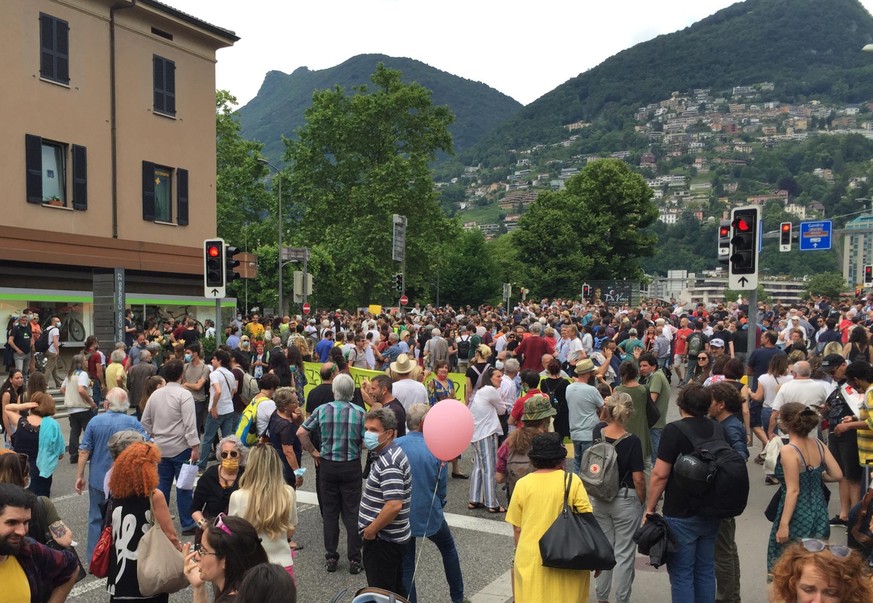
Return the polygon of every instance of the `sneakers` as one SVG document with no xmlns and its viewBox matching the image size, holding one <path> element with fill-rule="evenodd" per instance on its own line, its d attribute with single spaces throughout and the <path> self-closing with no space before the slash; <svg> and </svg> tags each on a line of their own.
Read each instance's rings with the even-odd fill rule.
<svg viewBox="0 0 873 603">
<path fill-rule="evenodd" d="M 765 461 L 765 457 L 764 452 L 760 453 L 755 457 L 754 461 L 756 464 L 763 465 Z"/>
<path fill-rule="evenodd" d="M 832 526 L 837 526 L 848 527 L 848 520 L 841 519 L 838 514 L 830 519 L 829 524 Z"/>
<path fill-rule="evenodd" d="M 349 570 L 349 574 L 355 575 L 359 574 L 363 571 L 363 567 L 361 563 L 357 561 L 350 561 Z"/>
<path fill-rule="evenodd" d="M 328 558 L 325 563 L 325 567 L 326 571 L 332 573 L 337 571 L 338 562 L 338 558 Z"/>
</svg>

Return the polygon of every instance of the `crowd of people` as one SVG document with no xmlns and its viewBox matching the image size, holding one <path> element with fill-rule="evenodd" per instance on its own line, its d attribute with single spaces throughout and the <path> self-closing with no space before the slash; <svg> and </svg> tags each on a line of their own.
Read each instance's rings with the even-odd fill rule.
<svg viewBox="0 0 873 603">
<path fill-rule="evenodd" d="M 60 594 L 81 576 L 71 533 L 51 504 L 52 475 L 66 452 L 77 470 L 76 490 L 89 496 L 88 534 L 81 565 L 87 567 L 107 525 L 113 534 L 107 586 L 112 600 L 167 601 L 167 592 L 146 598 L 139 590 L 136 552 L 144 533 L 157 527 L 180 553 L 196 601 L 206 601 L 209 582 L 217 601 L 248 601 L 267 592 L 263 581 L 280 575 L 287 602 L 296 588 L 297 491 L 307 479 L 303 453 L 311 455 L 322 523 L 325 571 L 338 571 L 342 522 L 348 573 L 365 573 L 368 584 L 416 600 L 417 540 L 426 537 L 439 547 L 452 603 L 467 600 L 458 551 L 443 512 L 449 479 L 468 480 L 467 510 L 505 516 L 515 531 L 513 586 L 516 601 L 587 601 L 590 571 L 544 568 L 537 544 L 567 501 L 579 513 L 591 513 L 614 549 L 616 566 L 593 577 L 597 601 L 630 601 L 639 526 L 659 524 L 677 546 L 665 557 L 673 601 L 740 601 L 740 562 L 733 517 L 712 518 L 677 471 L 698 441 L 720 439 L 741 458 L 762 464 L 761 480 L 776 487 L 769 510 L 773 523 L 766 559 L 775 601 L 798 601 L 817 588 L 827 600 L 870 600 L 873 524 L 863 502 L 873 459 L 873 350 L 870 341 L 873 300 L 832 302 L 824 297 L 795 307 L 648 303 L 632 308 L 561 299 L 519 304 L 514 308 L 414 308 L 403 316 L 335 311 L 304 320 L 239 316 L 224 328 L 224 343 L 214 347 L 214 326 L 188 318 L 163 326 L 128 315 L 127 337 L 106 356 L 93 335 L 70 361 L 66 377 L 32 369 L 17 331 L 10 334 L 14 364 L 0 390 L 4 437 L 12 453 L 0 456 L 0 508 L 42 515 L 48 529 L 12 550 L 29 583 L 43 578 L 32 556 L 50 558 L 57 571 L 47 579 Z M 459 399 L 469 408 L 473 424 L 469 454 L 442 464 L 421 437 L 429 409 L 446 399 Z M 606 490 L 586 479 L 586 457 L 613 449 L 616 483 Z M 63 440 L 48 382 L 61 389 L 70 423 L 69 442 Z M 839 513 L 828 516 L 829 482 L 838 482 Z M 848 547 L 829 542 L 833 525 L 847 528 Z M 309 386 L 303 362 L 318 362 L 319 384 Z M 356 385 L 350 369 L 381 371 Z M 850 560 L 854 569 L 849 576 L 834 567 Z M 174 493 L 178 532 L 168 505 Z M 676 406 L 681 419 L 667 421 Z M 573 475 L 565 493 L 565 471 Z"/>
</svg>

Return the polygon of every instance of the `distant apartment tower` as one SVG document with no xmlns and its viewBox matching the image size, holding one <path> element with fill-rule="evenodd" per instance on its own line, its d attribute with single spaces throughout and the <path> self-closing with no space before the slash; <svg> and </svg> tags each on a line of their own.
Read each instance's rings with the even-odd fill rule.
<svg viewBox="0 0 873 603">
<path fill-rule="evenodd" d="M 873 215 L 864 215 L 856 218 L 846 224 L 843 239 L 843 256 L 842 261 L 843 275 L 851 289 L 864 281 L 863 268 L 865 264 L 873 263 Z"/>
<path fill-rule="evenodd" d="M 3 211 L 0 217 L 0 322 L 22 308 L 38 309 L 43 323 L 50 313 L 73 314 L 88 333 L 97 332 L 107 317 L 95 311 L 95 291 L 126 291 L 126 302 L 139 317 L 174 307 L 206 305 L 202 287 L 202 240 L 216 236 L 216 163 L 215 74 L 216 51 L 238 41 L 236 35 L 154 0 L 29 0 L 3 3 L 0 31 L 3 82 L 0 102 L 0 176 Z M 82 343 L 73 336 L 67 343 L 73 349 Z"/>
</svg>

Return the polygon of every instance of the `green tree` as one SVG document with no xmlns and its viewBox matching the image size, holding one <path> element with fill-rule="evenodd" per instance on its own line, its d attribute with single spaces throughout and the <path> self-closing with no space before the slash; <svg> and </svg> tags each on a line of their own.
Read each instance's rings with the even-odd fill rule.
<svg viewBox="0 0 873 603">
<path fill-rule="evenodd" d="M 652 201 L 652 192 L 642 177 L 632 172 L 624 161 L 604 158 L 589 164 L 579 174 L 568 181 L 565 190 L 543 193 L 522 217 L 514 237 L 520 260 L 527 273 L 527 280 L 536 295 L 554 296 L 576 294 L 583 279 L 641 278 L 640 258 L 654 254 L 656 235 L 642 231 L 657 219 L 657 209 Z"/>
<path fill-rule="evenodd" d="M 301 243 L 319 247 L 330 261 L 314 276 L 317 302 L 332 305 L 361 305 L 389 301 L 396 296 L 391 290 L 391 276 L 400 266 L 391 261 L 392 213 L 407 216 L 406 248 L 407 290 L 425 290 L 442 241 L 457 238 L 457 229 L 440 210 L 429 166 L 439 152 L 452 153 L 452 142 L 448 127 L 454 120 L 448 108 L 431 104 L 431 92 L 419 84 L 401 82 L 401 73 L 379 65 L 371 78 L 373 89 L 362 85 L 349 94 L 339 87 L 314 93 L 312 106 L 306 111 L 306 122 L 294 140 L 285 140 L 289 187 L 303 217 L 293 236 Z"/>
<path fill-rule="evenodd" d="M 814 296 L 823 295 L 835 298 L 839 297 L 840 293 L 847 290 L 848 286 L 842 274 L 835 272 L 820 273 L 810 276 L 807 282 L 807 296 Z"/>
<path fill-rule="evenodd" d="M 497 258 L 489 252 L 490 247 L 480 230 L 463 231 L 458 239 L 452 245 L 447 245 L 441 257 L 443 263 L 440 273 L 440 304 L 448 303 L 456 306 L 468 304 L 475 306 L 487 302 L 493 302 L 500 299 L 502 281 L 499 274 Z"/>
</svg>

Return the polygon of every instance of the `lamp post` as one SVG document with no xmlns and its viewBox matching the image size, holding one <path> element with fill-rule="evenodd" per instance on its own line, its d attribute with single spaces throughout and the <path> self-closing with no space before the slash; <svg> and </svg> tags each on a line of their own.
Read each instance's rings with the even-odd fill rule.
<svg viewBox="0 0 873 603">
<path fill-rule="evenodd" d="M 282 189 L 281 170 L 264 158 L 258 158 L 259 162 L 273 169 L 276 173 L 279 181 L 278 188 L 278 282 L 278 312 L 284 317 L 283 298 L 283 259 L 282 255 L 283 239 L 282 199 Z"/>
</svg>

